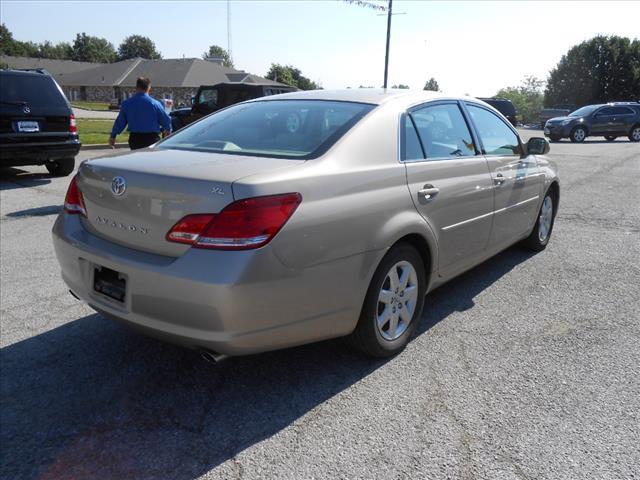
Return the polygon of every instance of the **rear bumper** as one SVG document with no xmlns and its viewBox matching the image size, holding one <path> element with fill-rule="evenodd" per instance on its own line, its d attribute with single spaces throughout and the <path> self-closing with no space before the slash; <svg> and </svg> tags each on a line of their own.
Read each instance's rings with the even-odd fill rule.
<svg viewBox="0 0 640 480">
<path fill-rule="evenodd" d="M 355 328 L 372 270 L 384 252 L 362 254 L 299 270 L 285 267 L 274 255 L 270 247 L 247 251 L 219 251 L 192 249 L 178 258 L 160 256 L 126 248 L 96 237 L 84 229 L 76 216 L 61 214 L 53 227 L 53 240 L 63 279 L 74 294 L 100 312 L 153 336 L 191 348 L 207 348 L 226 355 L 240 355 L 282 348 L 349 334 Z M 93 290 L 93 274 L 96 264 L 123 273 L 127 279 L 126 300 L 121 304 Z"/>
<path fill-rule="evenodd" d="M 75 157 L 80 151 L 81 143 L 77 137 L 66 141 L 22 143 L 0 143 L 0 160 L 2 166 L 13 166 L 37 164 L 42 164 L 50 160 L 54 160 L 64 158 Z"/>
</svg>

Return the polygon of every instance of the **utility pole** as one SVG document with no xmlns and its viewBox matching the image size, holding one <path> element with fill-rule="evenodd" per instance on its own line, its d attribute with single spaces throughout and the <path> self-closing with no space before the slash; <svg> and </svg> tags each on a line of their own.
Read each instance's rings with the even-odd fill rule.
<svg viewBox="0 0 640 480">
<path fill-rule="evenodd" d="M 227 0 L 227 51 L 230 61 L 233 62 L 232 58 L 231 35 L 231 17 L 230 4 L 230 0 Z"/>
<path fill-rule="evenodd" d="M 385 60 L 384 75 L 384 79 L 383 88 L 387 90 L 388 68 L 389 55 L 390 41 L 391 25 L 392 9 L 392 0 L 389 0 L 387 15 L 388 16 L 387 21 L 387 28 L 386 45 Z"/>
</svg>

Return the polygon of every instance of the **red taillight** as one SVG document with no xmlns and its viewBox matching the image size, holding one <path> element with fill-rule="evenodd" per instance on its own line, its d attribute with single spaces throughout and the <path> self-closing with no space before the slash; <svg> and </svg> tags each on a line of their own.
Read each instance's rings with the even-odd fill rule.
<svg viewBox="0 0 640 480">
<path fill-rule="evenodd" d="M 77 134 L 77 127 L 76 120 L 74 114 L 71 114 L 69 118 L 69 132 L 73 134 Z"/>
<path fill-rule="evenodd" d="M 64 211 L 69 214 L 80 214 L 86 217 L 86 210 L 84 202 L 82 193 L 79 189 L 77 185 L 77 174 L 72 179 L 69 185 L 66 195 L 64 203 Z"/>
<path fill-rule="evenodd" d="M 299 193 L 250 198 L 237 201 L 227 206 L 218 214 L 207 214 L 189 215 L 180 220 L 169 232 L 166 237 L 168 241 L 190 244 L 197 248 L 232 250 L 238 250 L 258 248 L 268 243 L 284 225 L 294 212 L 303 199 Z"/>
</svg>

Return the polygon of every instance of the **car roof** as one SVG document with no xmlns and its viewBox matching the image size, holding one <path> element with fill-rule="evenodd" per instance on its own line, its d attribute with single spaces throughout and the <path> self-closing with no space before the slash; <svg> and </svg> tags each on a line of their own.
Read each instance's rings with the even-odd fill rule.
<svg viewBox="0 0 640 480">
<path fill-rule="evenodd" d="M 0 69 L 0 74 L 20 75 L 27 76 L 51 76 L 46 70 L 42 69 L 12 69 Z"/>
<path fill-rule="evenodd" d="M 440 92 L 404 89 L 378 89 L 360 88 L 358 89 L 328 90 L 317 90 L 299 91 L 255 99 L 250 101 L 268 101 L 286 99 L 344 101 L 381 105 L 393 100 L 403 100 L 403 103 L 411 104 L 440 99 L 467 99 L 471 101 L 476 99 L 464 96 L 453 96 Z"/>
</svg>

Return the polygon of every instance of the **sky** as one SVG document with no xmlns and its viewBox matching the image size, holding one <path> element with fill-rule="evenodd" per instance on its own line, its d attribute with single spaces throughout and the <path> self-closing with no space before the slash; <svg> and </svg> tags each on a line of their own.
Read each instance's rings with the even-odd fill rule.
<svg viewBox="0 0 640 480">
<path fill-rule="evenodd" d="M 175 1 L 38 1 L 0 0 L 0 18 L 18 40 L 72 42 L 78 32 L 107 38 L 116 47 L 127 35 L 138 34 L 150 37 L 164 58 L 199 57 L 212 43 L 227 48 L 227 7 L 230 11 L 231 51 L 235 67 L 259 75 L 265 75 L 271 63 L 290 64 L 300 69 L 304 75 L 330 89 L 363 86 L 382 86 L 383 80 L 387 16 L 380 12 L 338 0 L 271 1 L 267 0 Z M 402 83 L 419 89 L 433 76 L 445 93 L 492 96 L 502 87 L 519 85 L 524 75 L 533 75 L 543 80 L 571 46 L 598 34 L 640 38 L 640 1 L 546 2 L 448 2 L 394 0 L 392 21 L 389 72 L 389 85 Z M 387 1 L 369 0 L 385 6 Z"/>
</svg>

